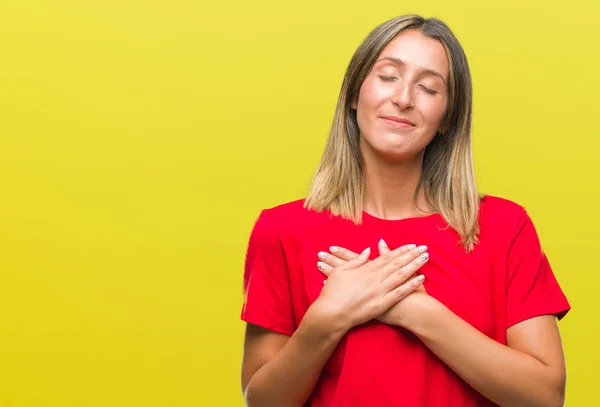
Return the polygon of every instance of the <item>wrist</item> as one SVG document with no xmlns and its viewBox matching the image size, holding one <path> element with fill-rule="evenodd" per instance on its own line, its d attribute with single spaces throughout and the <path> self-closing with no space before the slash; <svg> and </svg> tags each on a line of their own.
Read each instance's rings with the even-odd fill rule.
<svg viewBox="0 0 600 407">
<path fill-rule="evenodd" d="M 404 313 L 400 321 L 399 326 L 412 332 L 417 335 L 430 323 L 430 321 L 435 319 L 441 304 L 438 300 L 426 294 L 415 293 L 402 300 L 410 303 L 409 310 Z"/>
<path fill-rule="evenodd" d="M 352 326 L 343 316 L 333 310 L 325 304 L 321 303 L 318 298 L 308 309 L 301 322 L 300 326 L 314 335 L 325 339 L 329 338 L 333 340 L 340 340 Z"/>
</svg>

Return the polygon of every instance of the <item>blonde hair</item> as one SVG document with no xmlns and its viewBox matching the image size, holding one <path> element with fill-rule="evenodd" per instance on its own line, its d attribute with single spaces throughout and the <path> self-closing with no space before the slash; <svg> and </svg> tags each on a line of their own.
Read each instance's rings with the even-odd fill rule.
<svg viewBox="0 0 600 407">
<path fill-rule="evenodd" d="M 334 215 L 339 215 L 358 223 L 362 222 L 365 170 L 364 163 L 359 146 L 360 132 L 352 102 L 358 99 L 360 88 L 384 47 L 401 32 L 411 29 L 418 30 L 425 35 L 439 41 L 445 48 L 449 62 L 448 105 L 441 129 L 426 148 L 423 160 L 422 174 L 415 195 L 422 187 L 427 203 L 460 235 L 462 246 L 470 252 L 478 241 L 479 195 L 476 188 L 471 147 L 472 91 L 471 78 L 466 56 L 459 42 L 446 24 L 436 19 L 428 19 L 415 15 L 407 15 L 394 18 L 376 27 L 364 40 L 353 55 L 346 72 L 339 96 L 332 125 L 322 158 L 303 206 L 317 211 L 328 210 Z"/>
</svg>

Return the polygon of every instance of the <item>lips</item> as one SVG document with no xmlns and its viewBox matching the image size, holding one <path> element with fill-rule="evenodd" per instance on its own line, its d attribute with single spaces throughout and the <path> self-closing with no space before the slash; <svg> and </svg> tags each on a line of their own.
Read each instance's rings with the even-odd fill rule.
<svg viewBox="0 0 600 407">
<path fill-rule="evenodd" d="M 395 126 L 396 127 L 414 127 L 415 125 L 414 123 L 407 119 L 402 118 L 395 116 L 384 116 L 380 118 L 382 119 L 388 123 Z"/>
</svg>

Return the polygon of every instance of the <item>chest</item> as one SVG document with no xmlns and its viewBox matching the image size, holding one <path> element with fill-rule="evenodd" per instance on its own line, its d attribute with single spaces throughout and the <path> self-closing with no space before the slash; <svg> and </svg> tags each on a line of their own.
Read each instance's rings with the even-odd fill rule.
<svg viewBox="0 0 600 407">
<path fill-rule="evenodd" d="M 506 265 L 497 249 L 483 243 L 477 246 L 474 251 L 468 253 L 461 247 L 458 236 L 453 230 L 436 225 L 427 225 L 430 227 L 409 228 L 397 227 L 370 229 L 353 226 L 342 228 L 321 228 L 303 233 L 295 242 L 294 259 L 289 263 L 292 289 L 295 298 L 303 298 L 297 305 L 297 318 L 301 319 L 304 312 L 318 297 L 323 287 L 324 276 L 317 267 L 319 251 L 329 252 L 330 246 L 340 246 L 360 254 L 366 247 L 371 247 L 371 261 L 379 256 L 377 247 L 380 239 L 384 239 L 391 249 L 407 244 L 428 245 L 429 261 L 418 271 L 426 277 L 424 286 L 429 295 L 437 299 L 457 315 L 482 332 L 491 337 L 498 337 L 502 332 L 504 318 L 506 283 Z"/>
</svg>

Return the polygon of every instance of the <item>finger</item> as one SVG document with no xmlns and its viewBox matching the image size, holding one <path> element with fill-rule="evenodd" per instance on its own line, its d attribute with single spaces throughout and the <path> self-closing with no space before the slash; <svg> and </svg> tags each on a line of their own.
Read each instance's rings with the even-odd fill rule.
<svg viewBox="0 0 600 407">
<path fill-rule="evenodd" d="M 383 239 L 380 239 L 379 244 L 378 242 L 378 247 L 380 255 L 386 254 L 390 252 L 391 250 Z M 416 247 L 416 245 L 410 244 L 409 245 L 405 245 L 400 248 L 402 249 L 399 254 L 403 254 Z"/>
<path fill-rule="evenodd" d="M 320 261 L 317 263 L 317 267 L 325 276 L 329 277 L 330 274 L 333 269 L 334 268 L 322 261 Z"/>
<path fill-rule="evenodd" d="M 334 255 L 326 253 L 327 252 L 319 252 L 318 255 L 320 261 L 334 268 L 342 265 L 346 263 L 347 261 L 341 259 Z"/>
<path fill-rule="evenodd" d="M 379 269 L 378 271 L 381 277 L 381 281 L 385 280 L 388 277 L 402 269 L 403 269 L 421 255 L 426 252 L 427 246 L 422 245 L 411 250 L 407 251 L 403 254 L 398 256 L 390 261 Z M 410 275 L 409 273 L 408 275 L 404 275 L 405 281 Z"/>
<path fill-rule="evenodd" d="M 374 260 L 372 261 L 370 265 L 374 271 L 375 270 L 380 269 L 391 261 L 403 255 L 417 246 L 411 243 L 410 245 L 401 246 L 393 250 L 391 250 L 386 253 L 382 254 Z"/>
<path fill-rule="evenodd" d="M 424 274 L 413 278 L 401 285 L 397 287 L 385 295 L 384 299 L 386 307 L 390 308 L 391 307 L 412 293 L 422 285 L 425 278 Z"/>
<path fill-rule="evenodd" d="M 343 260 L 348 261 L 353 259 L 359 256 L 360 255 L 356 253 L 342 247 L 338 246 L 331 246 L 330 248 L 330 252 L 337 257 Z"/>
<path fill-rule="evenodd" d="M 425 252 L 415 256 L 413 260 L 403 267 L 399 269 L 395 272 L 391 274 L 384 280 L 383 280 L 386 285 L 386 289 L 390 291 L 403 284 L 407 281 L 411 279 L 415 274 L 429 259 L 429 254 Z M 414 255 L 414 253 L 410 253 L 410 255 Z"/>
<path fill-rule="evenodd" d="M 382 255 L 390 252 L 391 251 L 388 246 L 386 242 L 382 239 L 381 238 L 378 244 L 379 254 Z"/>
<path fill-rule="evenodd" d="M 359 267 L 363 265 L 369 261 L 369 258 L 371 250 L 369 246 L 357 257 L 347 262 L 341 266 L 335 269 L 338 270 L 345 270 L 354 268 Z"/>
<path fill-rule="evenodd" d="M 401 255 L 409 252 L 417 247 L 417 246 L 413 244 L 409 244 L 407 245 L 401 246 L 399 252 Z M 389 247 L 388 249 L 388 253 L 390 251 Z"/>
</svg>

